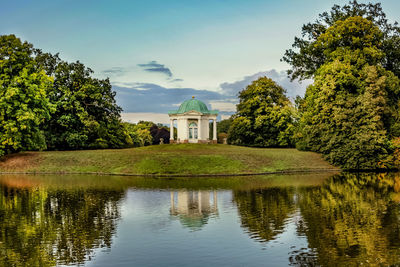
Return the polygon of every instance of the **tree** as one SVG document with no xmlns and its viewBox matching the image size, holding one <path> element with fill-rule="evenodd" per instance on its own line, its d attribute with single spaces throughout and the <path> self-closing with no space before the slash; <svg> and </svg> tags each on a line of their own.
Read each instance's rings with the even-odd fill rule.
<svg viewBox="0 0 400 267">
<path fill-rule="evenodd" d="M 254 141 L 254 135 L 255 135 L 252 128 L 252 123 L 249 118 L 243 117 L 238 117 L 233 120 L 228 132 L 228 138 L 227 140 L 229 144 L 238 145 L 248 145 L 253 143 Z"/>
<path fill-rule="evenodd" d="M 128 123 L 124 123 L 124 126 L 127 130 L 132 140 L 134 148 L 135 147 L 139 147 L 144 146 L 151 145 L 153 141 L 150 131 L 146 125 L 138 123 L 136 126 L 136 124 Z"/>
<path fill-rule="evenodd" d="M 44 71 L 37 67 L 34 57 L 35 50 L 31 44 L 22 41 L 14 35 L 4 35 L 0 37 L 0 155 L 15 152 L 22 150 L 41 150 L 46 148 L 45 136 L 42 130 L 42 126 L 50 119 L 50 115 L 54 108 L 50 103 L 47 94 L 52 85 L 52 79 L 46 75 Z"/>
<path fill-rule="evenodd" d="M 132 144 L 131 138 L 122 124 L 120 118 L 120 112 L 123 110 L 116 104 L 115 97 L 115 93 L 108 79 L 102 80 L 96 79 L 92 77 L 93 71 L 85 66 L 81 62 L 70 63 L 63 61 L 57 55 L 53 55 L 39 51 L 37 58 L 38 63 L 46 70 L 48 74 L 54 78 L 54 83 L 49 93 L 50 101 L 56 106 L 56 110 L 46 128 L 46 135 L 49 149 L 71 149 L 94 148 L 121 148 Z"/>
<path fill-rule="evenodd" d="M 391 72 L 384 69 L 380 63 L 385 53 L 381 50 L 383 34 L 380 29 L 369 20 L 359 17 L 350 17 L 343 21 L 337 21 L 318 38 L 314 45 L 318 49 L 323 52 L 326 62 L 316 72 L 314 79 L 314 84 L 307 88 L 304 100 L 300 102 L 301 117 L 297 136 L 297 147 L 323 153 L 330 162 L 346 169 L 372 169 L 391 165 L 386 160 L 390 152 L 390 140 L 394 137 L 399 135 L 399 97 L 400 83 L 398 78 Z"/>
<path fill-rule="evenodd" d="M 328 29 L 338 21 L 343 21 L 350 17 L 360 16 L 370 21 L 382 31 L 382 38 L 381 49 L 384 55 L 378 60 L 385 69 L 393 72 L 396 76 L 400 76 L 400 29 L 397 25 L 397 21 L 393 24 L 388 23 L 388 21 L 380 3 L 373 4 L 371 3 L 367 4 L 359 3 L 356 1 L 350 1 L 349 4 L 342 6 L 334 5 L 330 12 L 325 12 L 319 15 L 319 19 L 314 22 L 303 25 L 302 30 L 302 37 L 296 37 L 291 49 L 286 50 L 285 54 L 282 60 L 290 64 L 293 68 L 287 72 L 292 79 L 302 79 L 313 78 L 319 68 L 329 60 L 323 47 L 315 45 L 320 36 L 325 34 Z M 340 41 L 333 44 L 337 47 L 344 46 Z M 335 46 L 330 49 L 335 50 Z"/>
<path fill-rule="evenodd" d="M 169 144 L 170 138 L 170 134 L 169 130 L 165 127 L 161 125 L 154 125 L 150 128 L 150 132 L 153 138 L 153 145 L 160 144 L 161 138 L 163 138 L 163 142 L 166 144 Z"/>
<path fill-rule="evenodd" d="M 266 77 L 262 77 L 253 82 L 238 94 L 240 102 L 237 106 L 237 111 L 230 126 L 228 133 L 228 142 L 232 144 L 243 145 L 248 145 L 266 147 L 286 147 L 292 145 L 292 137 L 294 128 L 293 123 L 293 118 L 294 110 L 290 101 L 285 95 L 285 91 L 282 87 L 278 85 L 272 80 Z"/>
<path fill-rule="evenodd" d="M 227 118 L 229 119 L 220 120 L 222 121 L 217 122 L 217 133 L 228 133 L 229 129 L 233 119 L 231 118 Z"/>
</svg>

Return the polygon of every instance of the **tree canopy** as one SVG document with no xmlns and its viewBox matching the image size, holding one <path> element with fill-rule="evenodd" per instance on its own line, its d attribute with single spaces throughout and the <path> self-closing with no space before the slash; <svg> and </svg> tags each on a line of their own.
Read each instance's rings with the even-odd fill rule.
<svg viewBox="0 0 400 267">
<path fill-rule="evenodd" d="M 400 29 L 396 22 L 391 25 L 388 21 L 380 3 L 370 3 L 366 4 L 351 0 L 348 4 L 341 6 L 335 4 L 329 12 L 323 12 L 315 22 L 311 22 L 303 25 L 301 37 L 296 37 L 291 49 L 286 50 L 285 54 L 282 60 L 290 64 L 293 68 L 288 71 L 289 76 L 293 79 L 302 79 L 313 78 L 319 68 L 329 60 L 324 47 L 316 45 L 321 35 L 324 35 L 329 28 L 339 21 L 344 21 L 350 17 L 362 17 L 368 20 L 378 27 L 381 33 L 381 37 L 380 48 L 383 53 L 381 58 L 379 58 L 379 62 L 385 69 L 393 72 L 396 76 L 400 76 Z M 338 40 L 331 43 L 330 50 L 335 50 L 339 47 L 345 45 L 345 41 Z M 361 43 L 351 42 L 350 45 L 362 45 Z"/>
<path fill-rule="evenodd" d="M 248 145 L 264 147 L 286 147 L 292 145 L 293 125 L 293 107 L 290 101 L 285 95 L 285 90 L 272 80 L 266 77 L 261 77 L 253 82 L 239 93 L 239 103 L 237 106 L 237 111 L 231 124 L 228 133 L 228 142 L 232 144 L 243 145 Z"/>
<path fill-rule="evenodd" d="M 45 136 L 42 129 L 45 123 L 49 121 L 51 114 L 54 110 L 54 105 L 51 104 L 48 97 L 48 93 L 51 89 L 53 80 L 46 75 L 44 71 L 36 66 L 35 62 L 33 45 L 22 41 L 13 35 L 8 36 L 0 36 L 0 154 L 16 152 L 22 150 L 37 150 L 46 148 Z"/>
<path fill-rule="evenodd" d="M 326 61 L 315 73 L 313 84 L 307 88 L 304 100 L 300 106 L 301 115 L 297 137 L 297 147 L 323 153 L 330 162 L 346 169 L 372 169 L 388 165 L 387 157 L 391 153 L 389 141 L 399 134 L 399 79 L 390 71 L 383 68 L 379 62 L 385 56 L 382 47 L 382 31 L 369 20 L 358 16 L 337 21 L 316 40 L 314 46 L 323 51 Z"/>
<path fill-rule="evenodd" d="M 68 149 L 91 148 L 120 148 L 132 144 L 129 134 L 122 125 L 120 119 L 120 112 L 123 110 L 116 104 L 115 97 L 115 93 L 108 79 L 102 80 L 91 77 L 93 71 L 79 62 L 69 63 L 61 60 L 58 55 L 53 55 L 46 53 L 39 53 L 37 58 L 38 64 L 42 66 L 46 71 L 48 75 L 54 78 L 52 90 L 49 90 L 49 97 L 51 102 L 56 106 L 56 110 L 46 128 L 47 141 L 50 149 Z"/>
<path fill-rule="evenodd" d="M 126 129 L 122 124 L 120 117 L 121 108 L 116 104 L 115 95 L 108 79 L 103 80 L 92 78 L 93 71 L 79 62 L 69 63 L 60 59 L 58 54 L 52 55 L 35 48 L 29 42 L 23 42 L 14 35 L 2 35 L 0 39 L 0 155 L 24 150 L 104 148 L 119 148 L 132 145 L 132 140 Z"/>
</svg>

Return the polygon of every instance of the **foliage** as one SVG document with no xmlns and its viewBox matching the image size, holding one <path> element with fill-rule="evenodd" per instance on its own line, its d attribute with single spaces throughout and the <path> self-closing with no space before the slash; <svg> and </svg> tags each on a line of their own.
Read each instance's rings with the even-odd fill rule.
<svg viewBox="0 0 400 267">
<path fill-rule="evenodd" d="M 233 120 L 232 118 L 228 118 L 230 119 L 225 119 L 218 122 L 217 123 L 217 133 L 228 133 L 230 126 Z"/>
<path fill-rule="evenodd" d="M 228 132 L 228 142 L 229 144 L 240 145 L 248 145 L 253 143 L 255 138 L 254 139 L 255 134 L 254 134 L 251 120 L 245 117 L 236 117 L 232 122 Z"/>
<path fill-rule="evenodd" d="M 384 54 L 380 48 L 382 44 L 382 32 L 370 21 L 361 17 L 350 17 L 343 21 L 338 21 L 317 38 L 314 46 L 323 51 L 327 62 L 318 69 L 315 75 L 314 84 L 308 87 L 304 99 L 300 105 L 301 116 L 297 137 L 297 147 L 323 153 L 330 162 L 346 169 L 369 169 L 392 166 L 387 161 L 390 145 L 389 140 L 399 134 L 399 93 L 400 87 L 399 79 L 391 72 L 384 69 L 379 63 Z"/>
<path fill-rule="evenodd" d="M 150 133 L 149 129 L 147 129 L 147 125 L 139 123 L 137 124 L 128 123 L 124 123 L 124 126 L 128 132 L 132 140 L 133 146 L 135 147 L 139 147 L 148 145 L 152 144 L 153 140 L 153 139 Z"/>
<path fill-rule="evenodd" d="M 219 133 L 218 132 L 217 139 L 218 143 L 222 143 L 220 144 L 224 143 L 224 140 L 228 138 L 228 134 L 223 132 Z"/>
<path fill-rule="evenodd" d="M 43 125 L 50 119 L 50 115 L 54 108 L 49 101 L 47 94 L 52 85 L 52 79 L 46 75 L 44 71 L 37 68 L 34 58 L 34 50 L 32 45 L 26 42 L 22 43 L 21 40 L 13 35 L 0 36 L 0 156 L 6 153 L 16 152 L 22 150 L 41 150 L 46 148 L 45 136 L 42 130 Z"/>
<path fill-rule="evenodd" d="M 40 150 L 45 149 L 56 150 L 94 148 L 122 148 L 132 144 L 131 138 L 121 123 L 120 116 L 121 108 L 115 103 L 115 94 L 108 79 L 101 80 L 91 77 L 93 71 L 87 68 L 81 62 L 69 63 L 63 61 L 56 55 L 45 53 L 26 42 L 22 43 L 20 39 L 12 35 L 2 35 L 0 39 L 0 155 L 16 152 L 22 150 Z"/>
<path fill-rule="evenodd" d="M 160 125 L 154 125 L 150 128 L 150 132 L 153 138 L 153 145 L 157 145 L 160 144 L 160 139 L 163 138 L 163 143 L 165 144 L 169 144 L 170 138 L 170 133 L 167 127 Z"/>
<path fill-rule="evenodd" d="M 319 19 L 314 22 L 303 25 L 302 30 L 302 37 L 296 37 L 292 46 L 293 48 L 286 51 L 282 60 L 290 64 L 293 67 L 288 72 L 292 79 L 301 79 L 313 78 L 319 68 L 329 60 L 325 52 L 325 48 L 320 46 L 316 45 L 321 36 L 325 34 L 329 28 L 339 21 L 343 21 L 350 17 L 354 17 L 359 16 L 367 19 L 379 28 L 382 33 L 381 49 L 383 52 L 383 57 L 379 58 L 379 62 L 385 69 L 393 72 L 396 76 L 400 76 L 400 29 L 397 25 L 397 22 L 393 24 L 388 23 L 386 15 L 383 11 L 380 3 L 372 4 L 373 3 L 365 4 L 352 1 L 343 6 L 334 5 L 330 12 L 325 12 L 319 15 Z M 332 43 L 331 51 L 333 51 L 337 48 L 343 46 L 343 42 Z M 350 44 L 356 44 L 356 42 L 351 42 Z"/>
<path fill-rule="evenodd" d="M 160 138 L 164 138 L 163 139 L 164 144 L 169 144 L 170 137 L 169 128 L 161 124 L 156 124 L 150 121 L 138 121 L 137 125 L 131 124 L 130 133 L 132 138 L 134 139 L 134 146 L 140 146 L 153 145 L 160 144 Z M 139 138 L 132 136 L 136 134 L 140 133 L 138 137 Z M 135 137 L 137 140 L 135 142 Z"/>
<path fill-rule="evenodd" d="M 56 110 L 46 128 L 46 135 L 49 149 L 55 149 L 59 150 L 68 149 L 97 148 L 121 148 L 133 144 L 130 137 L 121 123 L 120 118 L 120 112 L 123 110 L 115 103 L 115 94 L 108 79 L 102 80 L 92 78 L 93 71 L 85 66 L 81 62 L 70 63 L 62 61 L 57 55 L 39 52 L 37 58 L 38 63 L 46 69 L 48 75 L 51 75 L 54 79 L 54 83 L 52 88 L 49 92 L 50 101 L 56 106 Z"/>
<path fill-rule="evenodd" d="M 223 139 L 228 137 L 228 133 L 231 123 L 233 119 L 231 117 L 228 119 L 222 120 L 218 122 L 217 123 L 217 142 L 219 143 L 223 143 Z M 209 140 L 213 140 L 213 122 L 210 122 L 209 125 L 209 130 L 210 128 L 209 135 Z"/>
<path fill-rule="evenodd" d="M 285 91 L 282 87 L 278 85 L 272 80 L 266 77 L 262 77 L 253 82 L 238 94 L 240 101 L 237 107 L 237 112 L 234 116 L 233 120 L 230 125 L 228 133 L 228 141 L 230 144 L 266 147 L 288 147 L 293 145 L 292 138 L 294 128 L 293 123 L 294 109 L 288 98 L 285 95 Z"/>
</svg>

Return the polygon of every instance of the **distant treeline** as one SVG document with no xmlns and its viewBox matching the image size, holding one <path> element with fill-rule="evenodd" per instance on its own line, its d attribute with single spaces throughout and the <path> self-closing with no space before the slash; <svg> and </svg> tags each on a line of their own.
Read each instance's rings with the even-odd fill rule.
<svg viewBox="0 0 400 267">
<path fill-rule="evenodd" d="M 335 5 L 330 12 L 323 12 L 317 21 L 302 26 L 302 37 L 296 37 L 292 48 L 286 51 L 283 60 L 292 66 L 288 73 L 292 80 L 298 79 L 302 80 L 311 79 L 315 82 L 306 89 L 305 97 L 296 97 L 294 106 L 285 95 L 285 90 L 267 77 L 262 77 L 255 81 L 240 92 L 237 112 L 231 119 L 227 134 L 229 143 L 240 145 L 267 147 L 286 147 L 295 146 L 299 149 L 322 153 L 330 162 L 345 169 L 361 169 L 400 168 L 400 28 L 396 24 L 389 24 L 380 4 L 361 4 L 355 1 L 343 6 Z"/>
</svg>

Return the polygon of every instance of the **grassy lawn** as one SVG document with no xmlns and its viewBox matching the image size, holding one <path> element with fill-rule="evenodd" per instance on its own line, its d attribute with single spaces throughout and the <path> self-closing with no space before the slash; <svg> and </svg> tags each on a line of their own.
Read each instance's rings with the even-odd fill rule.
<svg viewBox="0 0 400 267">
<path fill-rule="evenodd" d="M 315 153 L 298 151 L 294 149 L 270 149 L 242 147 L 225 145 L 177 144 L 173 145 L 164 145 L 125 149 L 92 150 L 72 151 L 26 152 L 7 156 L 0 163 L 0 172 L 33 172 L 60 173 L 95 173 L 130 174 L 189 174 L 224 174 L 255 173 L 296 170 L 337 169 L 322 159 L 321 155 Z"/>
</svg>

